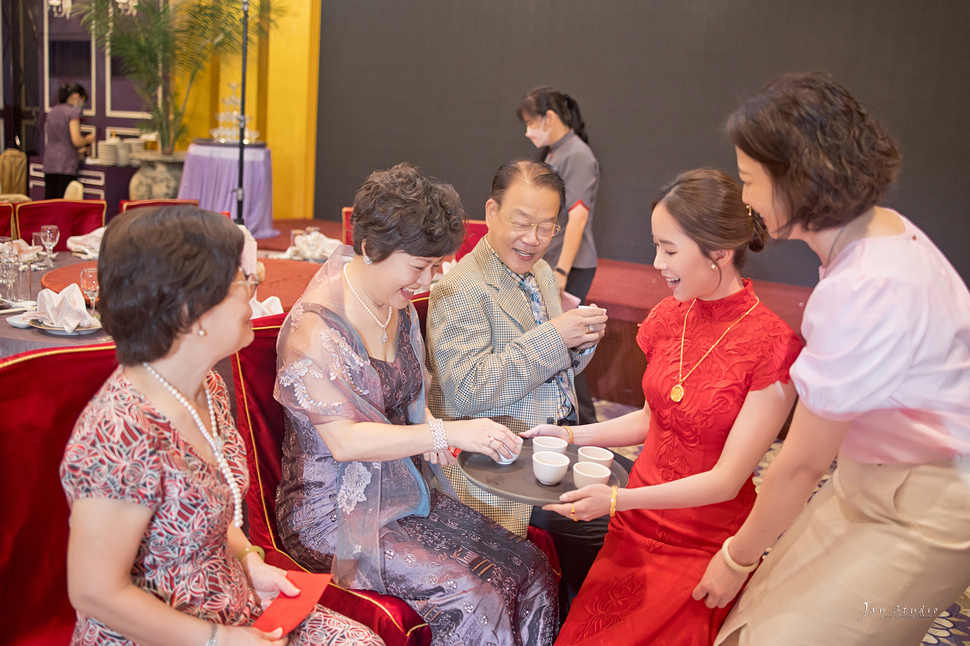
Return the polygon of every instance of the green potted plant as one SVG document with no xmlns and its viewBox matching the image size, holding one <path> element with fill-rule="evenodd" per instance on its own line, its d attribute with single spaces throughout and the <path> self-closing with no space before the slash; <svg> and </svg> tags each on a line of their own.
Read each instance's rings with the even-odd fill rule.
<svg viewBox="0 0 970 646">
<path fill-rule="evenodd" d="M 129 0 L 130 13 L 119 11 L 117 0 L 78 0 L 73 10 L 81 16 L 82 24 L 121 67 L 120 72 L 132 81 L 150 116 L 141 126 L 146 132 L 158 132 L 160 152 L 169 154 L 188 138 L 184 115 L 194 82 L 215 55 L 233 55 L 240 52 L 242 36 L 242 2 L 226 0 Z M 269 0 L 253 3 L 250 38 L 266 32 L 272 25 L 276 14 Z"/>
</svg>

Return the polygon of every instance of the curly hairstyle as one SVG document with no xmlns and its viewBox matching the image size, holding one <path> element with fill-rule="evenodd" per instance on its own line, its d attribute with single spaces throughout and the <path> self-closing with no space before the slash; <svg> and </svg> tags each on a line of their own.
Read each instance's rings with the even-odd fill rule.
<svg viewBox="0 0 970 646">
<path fill-rule="evenodd" d="M 787 209 L 788 218 L 780 233 L 786 237 L 796 223 L 808 232 L 841 226 L 862 214 L 881 200 L 896 179 L 901 161 L 899 146 L 883 125 L 827 72 L 805 74 L 787 74 L 770 81 L 761 92 L 741 105 L 728 119 L 726 129 L 735 146 L 764 166 L 773 179 L 775 192 Z"/>
<path fill-rule="evenodd" d="M 741 187 L 728 175 L 721 170 L 699 169 L 680 173 L 670 182 L 661 188 L 651 204 L 651 212 L 661 203 L 689 238 L 697 243 L 705 257 L 713 261 L 712 252 L 719 250 L 734 250 L 733 265 L 740 270 L 747 260 L 747 251 L 759 252 L 764 249 L 768 236 L 766 227 L 760 216 L 749 209 L 743 202 Z"/>
<path fill-rule="evenodd" d="M 460 246 L 465 236 L 464 221 L 466 215 L 456 191 L 451 185 L 427 176 L 411 164 L 401 163 L 387 170 L 373 171 L 356 194 L 351 217 L 355 253 L 362 254 L 365 240 L 367 255 L 377 263 L 399 250 L 416 257 L 430 258 L 446 256 L 455 252 Z"/>
<path fill-rule="evenodd" d="M 244 237 L 239 228 L 223 215 L 186 205 L 135 208 L 114 218 L 107 227 L 101 242 L 98 269 L 100 288 L 98 307 L 104 329 L 115 339 L 118 362 L 123 365 L 150 362 L 167 355 L 178 335 L 186 332 L 200 316 L 225 299 L 240 266 Z"/>
</svg>

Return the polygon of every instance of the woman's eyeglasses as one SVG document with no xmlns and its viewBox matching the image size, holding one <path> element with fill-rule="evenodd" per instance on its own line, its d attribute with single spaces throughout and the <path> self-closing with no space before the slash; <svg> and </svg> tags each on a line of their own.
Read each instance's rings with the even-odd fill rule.
<svg viewBox="0 0 970 646">
<path fill-rule="evenodd" d="M 538 223 L 524 222 L 513 220 L 504 210 L 500 203 L 498 205 L 499 209 L 510 223 L 514 231 L 521 234 L 527 234 L 530 230 L 534 229 L 539 237 L 544 238 L 550 238 L 556 235 L 562 229 L 559 225 L 551 222 L 543 223 Z"/>
<path fill-rule="evenodd" d="M 243 272 L 244 277 L 236 280 L 230 283 L 230 286 L 241 284 L 247 285 L 248 291 L 250 298 L 255 294 L 257 278 L 254 274 L 247 274 Z"/>
</svg>

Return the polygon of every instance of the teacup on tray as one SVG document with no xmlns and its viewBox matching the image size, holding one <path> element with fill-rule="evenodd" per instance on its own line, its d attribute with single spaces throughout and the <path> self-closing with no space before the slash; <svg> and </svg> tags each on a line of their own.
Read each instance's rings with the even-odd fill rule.
<svg viewBox="0 0 970 646">
<path fill-rule="evenodd" d="M 542 484 L 549 485 L 556 485 L 565 477 L 570 463 L 569 459 L 565 454 L 551 451 L 540 451 L 533 454 L 533 471 L 535 476 Z"/>
<path fill-rule="evenodd" d="M 599 464 L 607 468 L 611 466 L 614 456 L 611 450 L 599 447 L 591 446 L 585 446 L 578 449 L 578 462 L 586 462 Z"/>
<path fill-rule="evenodd" d="M 538 436 L 533 438 L 533 443 L 534 451 L 548 451 L 562 453 L 566 453 L 567 442 L 560 438 L 552 436 Z"/>
<path fill-rule="evenodd" d="M 584 487 L 591 484 L 607 484 L 609 480 L 611 473 L 610 469 L 600 464 L 589 462 L 577 462 L 573 467 L 573 480 L 577 489 Z"/>
</svg>

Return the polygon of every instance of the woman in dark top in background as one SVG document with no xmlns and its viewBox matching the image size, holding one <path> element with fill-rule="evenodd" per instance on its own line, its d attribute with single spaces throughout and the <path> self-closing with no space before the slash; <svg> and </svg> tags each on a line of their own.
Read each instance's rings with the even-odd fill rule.
<svg viewBox="0 0 970 646">
<path fill-rule="evenodd" d="M 79 161 L 78 152 L 95 140 L 95 132 L 83 136 L 80 130 L 80 121 L 84 105 L 88 98 L 86 90 L 80 84 L 62 85 L 59 91 L 59 104 L 53 107 L 46 117 L 45 126 L 46 142 L 43 161 L 43 168 L 45 175 L 45 199 L 53 199 L 62 198 L 69 183 L 77 178 Z"/>
</svg>

